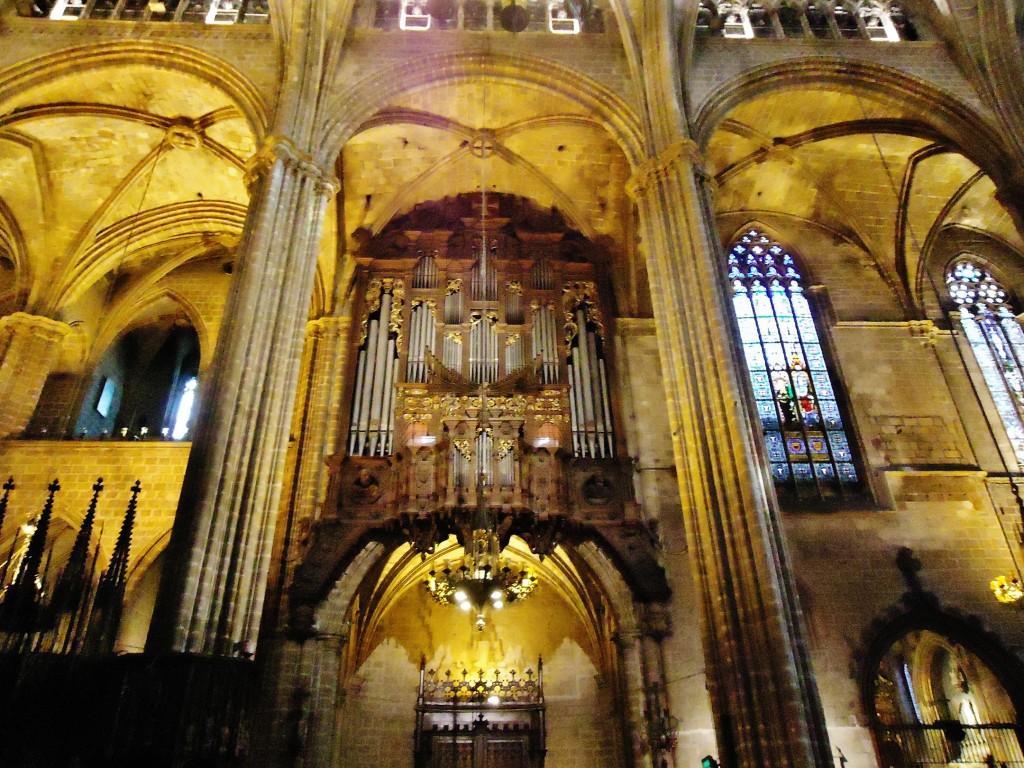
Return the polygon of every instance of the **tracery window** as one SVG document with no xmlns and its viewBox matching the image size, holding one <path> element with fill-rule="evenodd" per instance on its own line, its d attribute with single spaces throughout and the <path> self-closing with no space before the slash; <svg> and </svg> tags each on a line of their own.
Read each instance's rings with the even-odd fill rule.
<svg viewBox="0 0 1024 768">
<path fill-rule="evenodd" d="M 269 23 L 269 0 L 120 0 L 51 0 L 40 0 L 31 6 L 31 15 L 47 17 L 54 20 L 103 19 L 112 19 L 124 21 L 167 21 L 215 25 Z"/>
<path fill-rule="evenodd" d="M 809 492 L 824 496 L 856 485 L 859 481 L 843 419 L 812 314 L 794 258 L 778 244 L 754 228 L 738 238 L 728 256 L 728 274 L 745 358 L 753 388 L 773 478 L 779 487 L 795 490 L 801 496 Z"/>
<path fill-rule="evenodd" d="M 1024 463 L 1024 333 L 1011 308 L 1008 292 L 991 274 L 974 260 L 968 257 L 957 260 L 947 273 L 946 282 L 951 297 L 958 307 L 963 331 L 972 349 L 1018 461 Z"/>
<path fill-rule="evenodd" d="M 412 32 L 426 32 L 431 30 L 508 31 L 517 33 L 532 32 L 559 35 L 576 35 L 582 33 L 599 33 L 604 31 L 603 10 L 595 0 L 518 0 L 514 2 L 498 3 L 487 0 L 375 0 L 368 8 L 367 19 L 359 23 L 379 29 Z"/>
<path fill-rule="evenodd" d="M 807 3 L 803 5 L 787 2 L 771 7 L 752 0 L 702 0 L 698 13 L 696 32 L 697 36 L 720 36 L 740 39 L 810 37 L 822 39 L 864 39 L 883 42 L 918 39 L 917 31 L 899 4 L 882 0 L 869 0 L 857 3 Z"/>
</svg>

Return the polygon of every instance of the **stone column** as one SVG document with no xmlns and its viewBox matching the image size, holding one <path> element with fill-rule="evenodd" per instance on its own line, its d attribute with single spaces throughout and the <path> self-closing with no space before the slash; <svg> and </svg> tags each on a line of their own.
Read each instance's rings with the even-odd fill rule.
<svg viewBox="0 0 1024 768">
<path fill-rule="evenodd" d="M 272 136 L 254 157 L 251 176 L 251 201 L 244 234 L 238 250 L 238 267 L 227 304 L 210 380 L 197 423 L 148 643 L 149 651 L 245 656 L 254 652 L 264 597 L 300 360 L 326 201 L 337 189 L 337 181 L 286 137 Z"/>
<path fill-rule="evenodd" d="M 22 312 L 17 312 L 0 319 L 0 437 L 18 435 L 26 428 L 38 403 L 39 397 L 47 378 L 60 356 L 61 343 L 72 329 L 66 323 Z"/>
<path fill-rule="evenodd" d="M 613 641 L 619 649 L 626 711 L 624 724 L 626 728 L 627 750 L 632 756 L 631 764 L 636 768 L 654 768 L 648 734 L 646 715 L 646 681 L 639 628 L 634 627 L 622 629 L 613 637 Z"/>
<path fill-rule="evenodd" d="M 831 766 L 830 749 L 816 687 L 811 675 L 796 593 L 792 582 L 778 514 L 769 500 L 768 479 L 758 459 L 755 432 L 746 409 L 747 398 L 722 276 L 724 260 L 717 242 L 700 156 L 695 143 L 683 137 L 638 168 L 629 187 L 638 205 L 652 290 L 676 462 L 695 584 L 700 594 L 708 681 L 723 766 L 749 768 Z"/>
</svg>

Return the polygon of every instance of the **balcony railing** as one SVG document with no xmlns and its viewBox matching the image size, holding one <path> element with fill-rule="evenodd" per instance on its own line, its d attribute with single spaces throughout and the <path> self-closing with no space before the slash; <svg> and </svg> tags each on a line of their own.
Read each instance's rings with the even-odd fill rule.
<svg viewBox="0 0 1024 768">
<path fill-rule="evenodd" d="M 964 725 L 956 721 L 947 721 L 926 725 L 903 725 L 878 727 L 876 731 L 882 768 L 911 768 L 946 765 L 984 765 L 1009 768 L 1024 768 L 1024 755 L 1021 748 L 1021 726 L 1009 724 Z"/>
</svg>

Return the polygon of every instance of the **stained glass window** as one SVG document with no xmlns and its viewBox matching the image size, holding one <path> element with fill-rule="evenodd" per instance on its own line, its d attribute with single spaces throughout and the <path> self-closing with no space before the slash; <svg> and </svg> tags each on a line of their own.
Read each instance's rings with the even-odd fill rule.
<svg viewBox="0 0 1024 768">
<path fill-rule="evenodd" d="M 745 358 L 753 386 L 757 410 L 761 422 L 773 479 L 779 487 L 826 496 L 859 483 L 851 448 L 810 307 L 801 285 L 802 278 L 791 254 L 758 230 L 750 230 L 738 238 L 728 256 L 728 274 Z"/>
<path fill-rule="evenodd" d="M 970 344 L 1013 448 L 1018 461 L 1024 463 L 1024 364 L 1024 332 L 1014 315 L 1007 292 L 989 272 L 968 257 L 955 262 L 945 278 L 951 298 L 959 307 L 961 326 Z"/>
</svg>

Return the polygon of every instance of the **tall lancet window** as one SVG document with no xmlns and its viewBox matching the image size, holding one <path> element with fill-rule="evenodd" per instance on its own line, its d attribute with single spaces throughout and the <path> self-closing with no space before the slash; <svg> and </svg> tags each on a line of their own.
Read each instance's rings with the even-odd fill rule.
<svg viewBox="0 0 1024 768">
<path fill-rule="evenodd" d="M 566 338 L 568 345 L 567 369 L 570 387 L 570 417 L 572 430 L 574 455 L 591 458 L 612 458 L 614 454 L 614 441 L 608 379 L 603 343 L 603 330 L 600 313 L 596 303 L 596 291 L 592 283 L 575 283 L 567 285 L 565 293 Z"/>
<path fill-rule="evenodd" d="M 946 280 L 950 295 L 959 308 L 961 324 L 983 375 L 1018 461 L 1024 464 L 1024 332 L 1014 315 L 1006 289 L 985 269 L 969 257 L 957 260 L 948 272 Z"/>
<path fill-rule="evenodd" d="M 765 440 L 773 478 L 779 487 L 826 495 L 859 482 L 835 390 L 828 371 L 812 313 L 801 284 L 802 279 L 792 255 L 759 231 L 751 230 L 742 235 L 732 247 L 728 259 L 728 273 L 745 356 Z"/>
<path fill-rule="evenodd" d="M 400 345 L 401 316 L 404 288 L 401 281 L 390 279 L 372 279 L 366 292 L 367 315 L 363 322 L 361 343 L 359 348 L 351 418 L 349 453 L 353 455 L 383 456 L 391 454 L 393 447 L 395 384 L 397 380 Z"/>
</svg>

